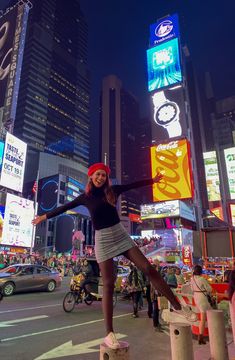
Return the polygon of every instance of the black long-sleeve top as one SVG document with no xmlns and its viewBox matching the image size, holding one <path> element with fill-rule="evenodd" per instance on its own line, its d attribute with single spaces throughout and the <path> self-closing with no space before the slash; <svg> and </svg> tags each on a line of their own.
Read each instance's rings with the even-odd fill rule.
<svg viewBox="0 0 235 360">
<path fill-rule="evenodd" d="M 116 207 L 111 205 L 106 199 L 103 188 L 96 188 L 89 194 L 84 193 L 80 195 L 74 200 L 47 213 L 46 214 L 47 220 L 53 217 L 61 214 L 68 210 L 76 207 L 80 205 L 87 207 L 90 213 L 92 222 L 95 230 L 99 230 L 105 228 L 113 226 L 120 222 L 120 219 Z M 144 180 L 125 185 L 113 185 L 112 189 L 117 199 L 122 192 L 124 192 L 133 189 L 153 184 L 153 179 L 147 179 L 149 180 Z"/>
</svg>

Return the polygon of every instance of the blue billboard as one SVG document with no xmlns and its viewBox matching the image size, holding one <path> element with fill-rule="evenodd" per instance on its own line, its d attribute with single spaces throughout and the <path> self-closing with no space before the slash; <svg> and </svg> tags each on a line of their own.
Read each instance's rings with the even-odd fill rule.
<svg viewBox="0 0 235 360">
<path fill-rule="evenodd" d="M 148 82 L 148 91 L 154 91 L 162 89 L 182 82 L 183 78 L 182 75 L 180 57 L 179 43 L 177 38 L 161 44 L 147 50 L 147 60 Z"/>
<path fill-rule="evenodd" d="M 179 25 L 178 16 L 179 15 L 175 14 L 173 15 L 165 18 L 151 25 L 150 26 L 150 47 L 172 39 L 174 38 L 178 38 L 179 36 Z"/>
</svg>

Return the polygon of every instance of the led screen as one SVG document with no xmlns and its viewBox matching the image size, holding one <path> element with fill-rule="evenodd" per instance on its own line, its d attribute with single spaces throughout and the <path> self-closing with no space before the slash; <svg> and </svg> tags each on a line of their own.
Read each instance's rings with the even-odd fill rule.
<svg viewBox="0 0 235 360">
<path fill-rule="evenodd" d="M 148 82 L 148 90 L 151 91 L 159 90 L 182 82 L 182 76 L 180 60 L 179 46 L 178 39 L 176 38 L 154 47 L 147 50 L 147 60 Z"/>
<path fill-rule="evenodd" d="M 4 221 L 2 239 L 2 244 L 11 246 L 30 247 L 31 245 L 33 228 L 32 221 L 34 217 L 34 205 L 33 201 L 28 200 L 12 194 L 7 193 Z"/>
<path fill-rule="evenodd" d="M 149 219 L 154 218 L 164 218 L 168 217 L 179 216 L 179 202 L 178 200 L 175 200 L 171 201 L 158 203 L 148 204 L 141 205 L 141 220 Z"/>
<path fill-rule="evenodd" d="M 231 204 L 229 205 L 231 218 L 232 226 L 235 226 L 235 204 Z"/>
<path fill-rule="evenodd" d="M 166 144 L 161 144 L 151 147 L 151 164 L 152 174 L 153 178 L 159 171 L 163 174 L 163 178 L 161 182 L 153 185 L 153 201 L 162 201 L 192 198 L 193 194 L 192 178 L 190 157 L 189 144 L 186 139 L 176 141 L 172 141 Z"/>
<path fill-rule="evenodd" d="M 153 94 L 152 97 L 153 108 L 152 109 L 153 118 L 152 123 L 152 138 L 155 142 L 159 142 L 177 137 L 183 136 L 187 137 L 187 129 L 186 116 L 184 96 L 184 89 L 180 86 L 179 88 L 173 89 L 168 89 L 163 91 L 159 91 Z"/>
<path fill-rule="evenodd" d="M 179 36 L 179 25 L 178 16 L 179 15 L 175 14 L 171 16 L 169 16 L 151 25 L 150 26 L 150 46 L 154 46 L 155 45 L 174 38 Z"/>
<path fill-rule="evenodd" d="M 218 167 L 217 159 L 215 151 L 213 151 L 209 152 L 203 153 L 205 172 L 206 178 L 206 182 L 208 198 L 209 201 L 216 201 L 221 199 L 220 188 L 220 183 Z"/>
<path fill-rule="evenodd" d="M 229 187 L 230 197 L 231 199 L 235 199 L 235 147 L 232 148 L 226 149 L 225 148 L 224 152 L 226 167 L 227 171 L 227 175 Z"/>
<path fill-rule="evenodd" d="M 6 137 L 4 153 L 3 157 L 0 184 L 5 187 L 14 190 L 18 192 L 22 192 L 23 186 L 25 166 L 26 158 L 27 144 L 11 134 L 7 133 Z"/>
</svg>

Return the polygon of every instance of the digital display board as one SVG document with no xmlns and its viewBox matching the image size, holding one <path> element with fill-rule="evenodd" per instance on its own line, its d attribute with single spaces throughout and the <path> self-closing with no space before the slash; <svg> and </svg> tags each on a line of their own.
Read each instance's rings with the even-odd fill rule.
<svg viewBox="0 0 235 360">
<path fill-rule="evenodd" d="M 16 111 L 17 102 L 23 56 L 26 33 L 27 22 L 28 18 L 29 6 L 27 3 L 22 1 L 17 4 L 4 14 L 0 21 L 1 34 L 0 49 L 0 62 L 1 66 L 0 83 L 1 92 L 0 99 L 0 103 L 4 102 L 2 123 L 0 127 L 5 134 L 6 131 L 13 132 L 14 122 Z"/>
<path fill-rule="evenodd" d="M 232 226 L 235 226 L 235 204 L 229 204 L 231 218 Z"/>
<path fill-rule="evenodd" d="M 147 50 L 147 61 L 148 83 L 148 89 L 150 92 L 158 90 L 177 84 L 181 83 L 183 79 L 182 76 L 180 57 L 180 53 L 178 39 L 176 38 L 156 46 Z"/>
<path fill-rule="evenodd" d="M 158 203 L 148 204 L 141 205 L 141 220 L 149 219 L 154 218 L 164 218 L 168 217 L 179 216 L 179 202 L 178 200 L 175 200 L 171 201 Z"/>
<path fill-rule="evenodd" d="M 160 201 L 177 200 L 189 198 L 193 198 L 193 191 L 192 178 L 189 143 L 186 139 L 180 139 L 182 140 L 172 141 L 166 144 L 161 144 L 151 147 L 151 162 L 152 178 L 159 172 L 163 174 L 163 178 L 160 182 L 153 185 L 153 201 L 155 202 Z"/>
<path fill-rule="evenodd" d="M 183 136 L 187 137 L 187 127 L 185 106 L 184 93 L 183 89 L 184 88 L 180 87 L 176 89 L 169 89 L 162 91 L 157 92 L 152 95 L 153 110 L 152 111 L 153 116 L 152 125 L 152 140 L 159 142 L 177 137 Z"/>
<path fill-rule="evenodd" d="M 30 200 L 22 198 L 18 196 L 8 193 L 6 200 L 5 213 L 3 229 L 2 238 L 2 244 L 7 245 L 14 246 L 27 247 L 31 247 L 33 228 L 32 221 L 34 217 L 34 202 Z"/>
<path fill-rule="evenodd" d="M 230 197 L 231 199 L 235 199 L 235 147 L 233 147 L 224 150 L 225 161 L 226 165 L 228 182 L 229 188 Z"/>
<path fill-rule="evenodd" d="M 45 178 L 40 181 L 40 190 L 39 203 L 38 214 L 40 215 L 52 210 L 56 208 L 58 204 L 58 196 L 59 176 L 57 175 Z"/>
<path fill-rule="evenodd" d="M 5 146 L 2 164 L 2 168 L 0 181 L 0 185 L 18 192 L 22 192 L 23 186 L 24 176 L 26 157 L 27 148 L 27 144 L 11 134 L 7 133 L 6 137 Z"/>
<path fill-rule="evenodd" d="M 169 16 L 155 23 L 150 25 L 150 47 L 168 40 L 172 39 L 176 37 L 179 37 L 179 24 L 178 15 L 176 14 L 171 15 L 173 16 Z"/>
<path fill-rule="evenodd" d="M 4 142 L 0 141 L 0 175 L 1 173 L 2 165 L 4 150 Z"/>
<path fill-rule="evenodd" d="M 209 201 L 217 201 L 221 199 L 220 187 L 220 183 L 218 167 L 216 152 L 214 151 L 210 151 L 212 152 L 207 152 L 203 153 L 204 165 L 205 169 L 206 181 L 207 190 L 208 198 Z"/>
<path fill-rule="evenodd" d="M 67 201 L 71 201 L 75 199 L 77 197 L 84 192 L 85 188 L 85 185 L 81 183 L 75 179 L 71 178 L 72 177 L 67 177 L 66 189 L 65 191 L 66 195 L 66 199 Z"/>
<path fill-rule="evenodd" d="M 172 249 L 172 250 L 176 249 L 178 243 L 179 231 L 178 229 L 162 229 L 156 230 L 157 229 L 153 230 L 141 230 L 141 237 L 145 237 L 149 239 L 154 238 L 158 239 L 159 245 L 159 247 L 163 247 L 167 249 Z"/>
</svg>

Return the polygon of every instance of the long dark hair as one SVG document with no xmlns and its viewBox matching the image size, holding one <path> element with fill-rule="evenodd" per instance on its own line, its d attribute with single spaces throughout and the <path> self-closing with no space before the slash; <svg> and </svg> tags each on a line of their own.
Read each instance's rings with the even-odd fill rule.
<svg viewBox="0 0 235 360">
<path fill-rule="evenodd" d="M 103 186 L 102 187 L 104 191 L 105 197 L 108 203 L 112 205 L 112 206 L 116 206 L 117 200 L 116 196 L 111 186 L 111 182 L 108 175 L 106 175 L 106 180 Z M 85 189 L 85 193 L 89 196 L 90 196 L 95 188 L 96 188 L 93 183 L 91 178 L 89 178 Z"/>
<path fill-rule="evenodd" d="M 235 270 L 233 270 L 230 272 L 229 279 L 228 295 L 230 301 L 232 300 L 233 294 L 235 290 Z"/>
</svg>

